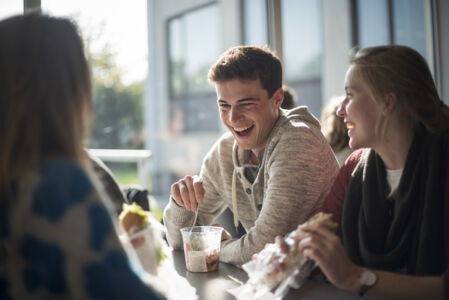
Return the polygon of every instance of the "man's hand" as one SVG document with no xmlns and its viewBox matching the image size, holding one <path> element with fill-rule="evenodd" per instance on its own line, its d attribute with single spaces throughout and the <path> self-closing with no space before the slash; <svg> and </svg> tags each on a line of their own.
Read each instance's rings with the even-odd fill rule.
<svg viewBox="0 0 449 300">
<path fill-rule="evenodd" d="M 192 176 L 188 175 L 184 178 L 175 183 L 171 187 L 171 196 L 176 203 L 180 206 L 184 207 L 190 211 L 196 211 L 199 203 L 201 203 L 205 194 L 205 190 L 202 184 L 202 179 L 197 175 Z"/>
</svg>

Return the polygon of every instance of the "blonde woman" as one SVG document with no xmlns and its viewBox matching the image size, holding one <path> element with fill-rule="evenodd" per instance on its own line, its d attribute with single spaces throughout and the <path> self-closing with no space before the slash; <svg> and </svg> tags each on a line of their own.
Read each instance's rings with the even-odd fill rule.
<svg viewBox="0 0 449 300">
<path fill-rule="evenodd" d="M 303 235 L 298 236 L 300 249 L 304 255 L 315 260 L 328 279 L 339 288 L 356 292 L 362 295 L 366 293 L 384 299 L 449 299 L 449 108 L 440 100 L 429 69 L 423 57 L 414 50 L 404 46 L 380 46 L 360 50 L 351 61 L 345 80 L 346 97 L 337 112 L 348 128 L 349 144 L 352 149 L 357 149 L 345 162 L 324 203 L 323 211 L 332 213 L 341 226 L 340 237 L 319 226 L 302 226 Z"/>
<path fill-rule="evenodd" d="M 322 113 L 321 122 L 323 134 L 333 150 L 337 160 L 341 167 L 352 151 L 349 146 L 349 138 L 347 134 L 347 129 L 343 119 L 336 114 L 339 107 L 345 98 L 344 96 L 340 96 L 331 98 L 328 104 L 323 108 Z"/>
<path fill-rule="evenodd" d="M 101 197 L 86 169 L 86 157 L 83 144 L 87 128 L 92 116 L 92 98 L 91 81 L 82 43 L 75 27 L 68 20 L 36 15 L 11 17 L 0 22 L 0 134 L 1 138 L 0 157 L 0 299 L 161 299 L 158 295 L 143 283 L 130 267 L 125 252 L 118 239 L 105 199 Z"/>
</svg>

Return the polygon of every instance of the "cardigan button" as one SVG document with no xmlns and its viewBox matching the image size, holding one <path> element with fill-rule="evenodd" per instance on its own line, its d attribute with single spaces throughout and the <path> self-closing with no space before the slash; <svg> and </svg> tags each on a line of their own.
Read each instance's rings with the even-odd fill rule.
<svg viewBox="0 0 449 300">
<path fill-rule="evenodd" d="M 251 194 L 251 189 L 249 188 L 247 188 L 246 191 L 247 194 Z"/>
</svg>

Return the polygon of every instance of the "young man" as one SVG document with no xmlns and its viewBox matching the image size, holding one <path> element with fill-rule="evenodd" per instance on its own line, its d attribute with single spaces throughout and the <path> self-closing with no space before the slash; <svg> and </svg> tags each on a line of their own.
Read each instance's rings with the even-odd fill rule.
<svg viewBox="0 0 449 300">
<path fill-rule="evenodd" d="M 192 225 L 197 208 L 198 214 L 196 225 L 208 225 L 229 206 L 234 215 L 234 226 L 240 221 L 247 233 L 238 239 L 229 238 L 222 242 L 220 261 L 240 265 L 250 260 L 252 255 L 262 250 L 265 244 L 274 241 L 275 236 L 285 234 L 294 229 L 318 209 L 331 184 L 338 171 L 338 165 L 330 147 L 321 133 L 319 122 L 303 107 L 287 111 L 279 109 L 284 98 L 282 87 L 282 68 L 280 60 L 268 49 L 256 47 L 242 46 L 227 50 L 209 72 L 209 81 L 215 84 L 221 119 L 229 131 L 218 140 L 204 159 L 200 176 L 187 176 L 171 186 L 171 199 L 163 214 L 169 243 L 174 249 L 182 247 L 180 228 Z"/>
</svg>

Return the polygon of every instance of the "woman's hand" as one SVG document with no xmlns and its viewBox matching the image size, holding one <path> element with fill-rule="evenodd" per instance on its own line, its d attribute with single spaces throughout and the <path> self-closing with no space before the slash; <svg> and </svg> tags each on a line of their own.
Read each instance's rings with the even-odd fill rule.
<svg viewBox="0 0 449 300">
<path fill-rule="evenodd" d="M 276 236 L 275 239 L 275 243 L 280 249 L 282 253 L 287 253 L 289 249 L 287 244 L 282 236 Z"/>
<path fill-rule="evenodd" d="M 359 290 L 360 286 L 359 278 L 363 268 L 357 266 L 350 261 L 341 242 L 339 237 L 322 226 L 316 225 L 303 225 L 299 227 L 302 232 L 293 237 L 299 241 L 298 247 L 302 254 L 306 257 L 313 259 L 318 265 L 329 281 L 340 289 L 356 291 Z"/>
</svg>

